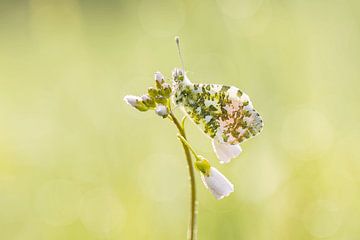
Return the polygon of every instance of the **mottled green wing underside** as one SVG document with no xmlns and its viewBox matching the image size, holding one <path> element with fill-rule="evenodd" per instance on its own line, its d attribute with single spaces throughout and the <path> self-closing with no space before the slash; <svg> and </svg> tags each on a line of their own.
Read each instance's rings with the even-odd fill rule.
<svg viewBox="0 0 360 240">
<path fill-rule="evenodd" d="M 248 95 L 242 92 L 238 88 L 231 86 L 227 86 L 215 84 L 194 84 L 190 84 L 182 85 L 175 91 L 174 100 L 177 105 L 182 105 L 187 114 L 192 118 L 194 122 L 200 126 L 204 132 L 212 138 L 217 138 L 220 142 L 224 142 L 232 144 L 238 144 L 258 134 L 261 130 L 263 126 L 263 122 L 260 116 L 253 107 Z"/>
</svg>

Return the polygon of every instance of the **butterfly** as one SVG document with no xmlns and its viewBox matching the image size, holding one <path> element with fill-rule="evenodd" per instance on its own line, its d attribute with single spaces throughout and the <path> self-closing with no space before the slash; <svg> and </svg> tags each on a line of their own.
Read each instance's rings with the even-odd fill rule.
<svg viewBox="0 0 360 240">
<path fill-rule="evenodd" d="M 254 108 L 249 96 L 236 87 L 217 84 L 212 84 L 192 83 L 188 78 L 182 69 L 175 69 L 172 74 L 173 80 L 173 101 L 175 105 L 180 106 L 187 115 L 201 128 L 204 133 L 212 139 L 212 145 L 217 156 L 221 163 L 227 163 L 233 158 L 239 155 L 242 151 L 240 144 L 245 141 L 259 134 L 263 128 L 263 121 L 260 115 Z"/>
</svg>

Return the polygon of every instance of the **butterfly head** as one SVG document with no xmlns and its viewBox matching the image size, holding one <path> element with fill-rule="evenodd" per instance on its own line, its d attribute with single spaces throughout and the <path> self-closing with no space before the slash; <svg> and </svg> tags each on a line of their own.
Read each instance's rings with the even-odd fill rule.
<svg viewBox="0 0 360 240">
<path fill-rule="evenodd" d="M 183 69 L 177 68 L 175 68 L 172 72 L 172 81 L 174 89 L 177 89 L 183 86 L 189 85 L 192 84 L 191 82 L 186 75 Z"/>
</svg>

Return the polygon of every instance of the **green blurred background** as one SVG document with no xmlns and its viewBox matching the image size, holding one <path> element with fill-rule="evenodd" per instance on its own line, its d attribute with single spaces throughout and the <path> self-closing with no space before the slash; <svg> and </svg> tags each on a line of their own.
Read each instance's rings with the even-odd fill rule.
<svg viewBox="0 0 360 240">
<path fill-rule="evenodd" d="M 153 73 L 159 69 L 169 78 L 172 69 L 179 65 L 174 39 L 175 34 L 181 36 L 183 53 L 189 77 L 194 82 L 219 83 L 238 86 L 252 98 L 254 105 L 264 118 L 265 128 L 259 136 L 243 144 L 243 154 L 228 165 L 220 165 L 212 151 L 210 141 L 188 121 L 187 130 L 190 142 L 235 184 L 235 192 L 228 198 L 217 202 L 197 178 L 199 198 L 199 239 L 291 240 L 306 239 L 355 240 L 360 238 L 360 156 L 359 152 L 360 82 L 360 2 L 356 0 L 238 0 L 184 0 L 142 1 L 90 0 L 0 0 L 0 240 L 127 239 L 185 239 L 188 219 L 188 177 L 183 153 L 176 136 L 176 128 L 151 112 L 140 114 L 122 101 L 125 94 L 142 94 L 153 82 Z"/>
</svg>

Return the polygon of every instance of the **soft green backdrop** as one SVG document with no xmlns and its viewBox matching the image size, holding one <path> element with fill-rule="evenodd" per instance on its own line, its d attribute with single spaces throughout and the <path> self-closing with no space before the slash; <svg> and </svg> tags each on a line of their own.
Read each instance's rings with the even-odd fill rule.
<svg viewBox="0 0 360 240">
<path fill-rule="evenodd" d="M 174 39 L 175 34 L 181 36 L 183 52 L 189 77 L 195 82 L 219 83 L 237 86 L 248 94 L 264 119 L 265 127 L 261 135 L 243 144 L 243 154 L 228 165 L 218 164 L 208 139 L 188 121 L 187 130 L 190 141 L 200 154 L 207 156 L 235 185 L 235 193 L 223 200 L 217 202 L 197 178 L 199 197 L 199 239 L 204 240 L 300 240 L 304 239 L 355 240 L 360 238 L 360 155 L 359 151 L 360 83 L 360 5 L 358 0 L 218 0 L 108 1 L 82 0 L 0 0 L 0 240 L 129 239 L 185 239 L 188 216 L 188 180 L 185 160 L 173 126 L 153 113 L 141 113 L 127 106 L 122 100 L 125 94 L 142 94 L 153 82 L 153 73 L 158 69 L 170 78 L 171 69 L 179 65 Z"/>
</svg>

